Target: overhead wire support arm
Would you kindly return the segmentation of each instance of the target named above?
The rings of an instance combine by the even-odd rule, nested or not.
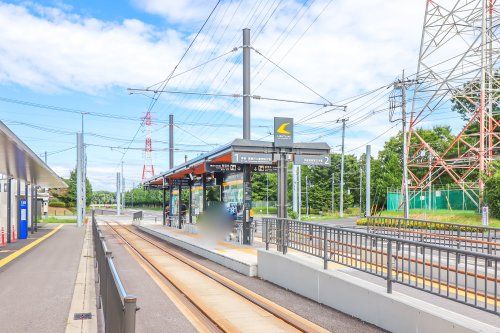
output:
[[[136,88],[127,88],[129,94],[141,94],[145,92],[151,92],[155,94],[161,93],[178,94],[190,95],[207,96],[217,97],[236,98],[243,98],[245,95],[234,93],[235,94],[213,93],[196,92],[188,91],[163,90]],[[312,105],[316,105],[324,107],[331,107],[346,108],[342,105],[336,105],[329,103],[323,103],[306,101],[296,100],[277,98],[266,97],[257,95],[247,95],[251,98],[257,100],[265,100],[281,102],[291,103]]]

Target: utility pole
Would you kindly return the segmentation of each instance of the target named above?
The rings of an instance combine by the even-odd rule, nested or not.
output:
[[[292,169],[292,210],[296,213],[298,214],[298,165],[293,164]]]
[[[76,204],[77,208],[77,225],[78,227],[82,226],[83,222],[83,190],[82,186],[83,164],[82,137],[82,133],[76,133],[77,141],[77,159],[76,172],[77,200]]]
[[[172,169],[174,166],[174,115],[170,113],[169,118],[169,169]]]
[[[121,195],[120,191],[121,187],[121,176],[120,172],[117,172],[116,183],[116,211],[117,215],[121,215]]]
[[[246,28],[243,31],[242,42],[243,40],[243,83],[243,139],[247,140],[251,140],[251,119],[250,115],[251,109],[251,103],[250,96],[251,92],[250,83],[250,50],[251,46],[250,37],[250,29]],[[243,195],[244,197],[242,226],[243,236],[243,244],[251,245],[251,224],[253,217],[251,217],[252,201],[251,174],[250,165],[243,165]],[[279,207],[278,217],[286,217],[286,207],[285,210],[285,216],[281,216],[283,207]],[[281,173],[282,165],[280,165],[279,170],[281,177],[278,177],[278,182],[282,182],[283,178]],[[285,186],[286,184],[286,169],[285,171]]]
[[[82,175],[81,177],[82,185],[81,183],[82,189],[82,200],[83,204],[82,211],[82,224],[85,220],[86,216],[86,162],[87,164],[86,156],[86,152],[84,134],[85,136],[84,120],[84,116],[89,113],[85,112],[82,112],[81,117],[81,152],[82,166],[81,171]]]
[[[340,190],[339,211],[339,217],[343,217],[344,192],[344,169],[345,139],[345,131],[347,118],[344,118],[337,121],[337,122],[341,121],[342,123],[342,132],[341,153],[341,169],[340,186]]]
[[[269,213],[269,173],[266,173],[266,214],[268,217]]]
[[[308,177],[307,175],[305,180],[306,182],[306,216],[309,217],[309,190],[308,192],[309,186],[309,182]]]
[[[365,194],[365,216],[368,217],[371,215],[371,199],[370,195],[371,187],[371,147],[372,146],[368,145],[366,146],[365,163],[366,163],[365,168],[366,168],[365,172],[366,182],[365,187],[366,185]]]

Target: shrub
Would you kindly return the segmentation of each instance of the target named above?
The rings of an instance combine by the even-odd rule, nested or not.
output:
[[[493,169],[492,176],[488,177],[485,182],[485,202],[489,208],[490,216],[496,217],[500,217],[500,163],[494,163],[492,166]]]
[[[65,207],[65,203],[60,201],[56,199],[54,200],[49,200],[49,206],[52,207],[61,208]]]

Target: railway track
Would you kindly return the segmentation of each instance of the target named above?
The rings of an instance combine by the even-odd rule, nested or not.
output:
[[[153,237],[140,232],[131,227],[104,222],[148,268],[161,276],[162,288],[198,330],[206,332],[327,332],[327,330],[274,303],[210,269],[186,257],[176,249]]]

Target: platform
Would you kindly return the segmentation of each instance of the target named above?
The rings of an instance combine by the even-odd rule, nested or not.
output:
[[[257,276],[258,271],[257,264],[257,249],[254,247],[242,245],[230,242],[220,241],[215,241],[210,239],[204,238],[199,234],[164,226],[160,224],[148,223],[135,224],[141,230],[164,240],[170,243],[194,253],[247,276]]]

